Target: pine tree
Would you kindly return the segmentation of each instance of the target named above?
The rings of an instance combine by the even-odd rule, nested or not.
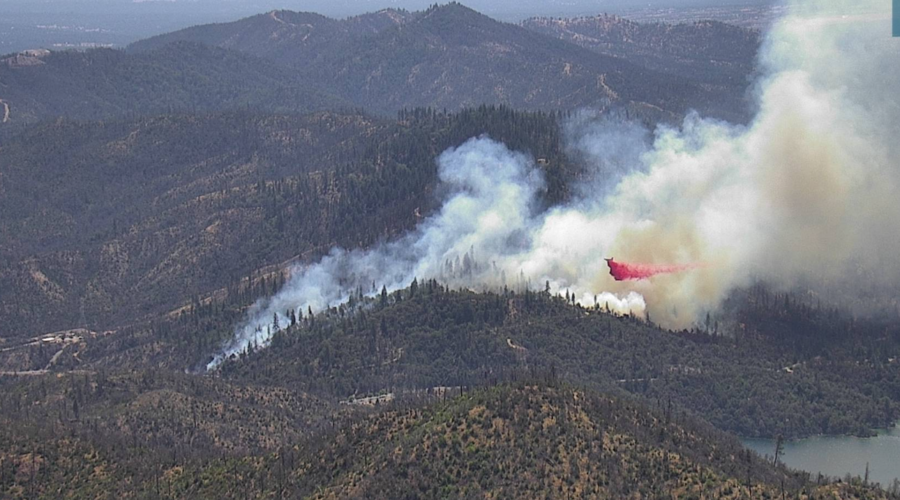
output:
[[[783,435],[779,434],[776,439],[775,451],[773,464],[777,467],[780,456],[784,453]]]

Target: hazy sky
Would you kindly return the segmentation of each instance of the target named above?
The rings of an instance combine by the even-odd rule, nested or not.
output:
[[[313,11],[333,16],[353,15],[389,7],[421,10],[433,4],[435,0],[1,0],[0,12],[99,13],[111,9],[120,12],[131,11],[204,14],[214,18],[224,14],[260,12],[278,8],[306,11]],[[467,0],[462,3],[482,12],[505,17],[522,17],[532,15],[566,15],[574,13],[591,13],[647,7],[693,7],[739,5],[756,5],[772,3],[773,0],[533,0]]]

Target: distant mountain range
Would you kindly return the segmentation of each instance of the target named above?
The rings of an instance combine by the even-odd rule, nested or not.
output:
[[[612,14],[570,19],[534,18],[523,21],[522,26],[534,31],[558,38],[600,53],[616,56],[658,71],[674,74],[725,90],[742,91],[749,82],[748,78],[754,71],[755,59],[760,40],[759,32],[715,21],[707,21],[685,24],[637,23]]]
[[[191,41],[238,51],[285,64],[299,67],[314,63],[337,48],[351,41],[376,35],[384,30],[406,24],[417,16],[406,11],[388,9],[343,20],[337,20],[310,12],[273,11],[228,23],[202,25],[154,37],[132,44],[128,50],[132,52],[144,52],[162,47],[175,41]]]
[[[422,106],[451,109],[484,104],[503,104],[524,109],[564,109],[617,106],[648,120],[674,120],[691,109],[738,122],[747,118],[745,94],[759,37],[754,32],[713,22],[674,26],[638,24],[613,16],[567,20],[531,19],[519,25],[499,22],[454,2],[419,12],[388,10],[340,20],[309,13],[274,11],[229,23],[198,26],[136,42],[125,52],[110,49],[13,55],[0,58],[0,97],[9,107],[8,125],[61,116],[89,119],[170,111],[249,109],[268,112],[304,112],[331,109],[361,108],[382,114],[392,114],[401,109]]]

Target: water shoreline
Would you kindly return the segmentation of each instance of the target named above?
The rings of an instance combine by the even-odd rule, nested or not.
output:
[[[897,459],[900,454],[900,423],[888,429],[874,429],[874,436],[822,435],[793,440],[783,441],[784,453],[778,460],[790,468],[837,478],[844,478],[848,474],[853,477],[864,477],[867,467],[869,471],[869,482],[878,483],[884,488],[888,488],[896,481],[900,481],[900,463]],[[763,438],[742,438],[739,439],[744,446],[771,460],[774,455],[776,439]]]

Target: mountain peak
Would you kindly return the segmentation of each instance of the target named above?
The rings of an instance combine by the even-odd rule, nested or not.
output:
[[[416,20],[420,25],[433,32],[437,32],[454,39],[461,37],[465,38],[468,31],[475,30],[491,36],[495,35],[498,27],[504,24],[458,2],[452,2],[442,5],[435,5],[424,11],[420,12]]]
[[[462,4],[456,1],[441,5],[434,5],[428,9],[423,14],[423,18],[432,18],[437,17],[457,20],[467,18],[482,18],[489,19],[477,11]]]
[[[455,1],[452,1],[445,4],[435,4],[428,8],[425,12],[435,12],[440,11],[447,12],[447,11],[451,12],[455,11],[477,13],[477,11],[466,6],[459,2]]]

